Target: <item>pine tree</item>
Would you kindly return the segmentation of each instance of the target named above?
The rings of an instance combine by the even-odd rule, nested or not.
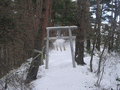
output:
[[[89,6],[89,0],[86,0],[86,24],[87,22],[86,32],[87,44],[86,50],[87,49],[89,52],[91,48],[90,33],[91,31],[90,24],[90,19]]]
[[[6,69],[2,69],[0,73],[0,77],[1,77],[9,72],[9,71],[18,67],[30,57],[31,57],[31,53],[33,50],[33,40],[34,42],[33,31],[34,29],[32,25],[33,23],[32,5],[30,5],[30,0],[13,0],[15,1],[9,0],[1,0],[0,3],[0,12],[1,10],[0,17],[0,29],[1,27],[0,34],[0,58],[3,58],[1,59],[0,60],[0,67],[2,67]],[[29,10],[29,6],[31,6],[30,8]]]
[[[35,3],[37,4],[37,8],[41,11],[38,13],[38,23],[39,21],[38,26],[39,24],[37,35],[35,38],[34,49],[41,51],[42,51],[42,47],[44,42],[45,32],[45,30],[47,26],[48,17],[49,13],[50,0],[39,0]],[[43,62],[41,60],[41,55],[39,56],[32,61],[27,75],[26,82],[26,83],[30,83],[32,81],[36,79],[38,70],[39,69],[39,65],[42,65]],[[34,57],[36,57],[39,53],[34,52],[33,58]],[[43,8],[40,8],[41,7]]]
[[[58,0],[53,0],[52,9],[52,19],[53,19],[55,24],[61,25],[65,25],[63,26],[68,25],[75,25],[76,23],[76,18],[77,10],[76,12],[77,4],[76,2],[72,2],[71,0],[62,0],[56,1]]]
[[[86,27],[85,22],[85,18],[86,14],[85,9],[86,11],[86,2],[82,0],[78,0],[77,2],[78,6],[77,15],[77,24],[78,28],[76,37],[76,41],[75,56],[75,61],[76,61],[78,65],[85,65],[86,63],[84,61],[84,36]]]

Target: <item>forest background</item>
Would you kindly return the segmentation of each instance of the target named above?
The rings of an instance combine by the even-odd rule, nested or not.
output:
[[[75,59],[78,65],[83,65],[85,64],[84,59],[84,48],[86,48],[88,53],[91,54],[91,61],[90,68],[92,73],[92,59],[94,54],[94,50],[96,49],[101,52],[100,47],[102,46],[104,47],[101,54],[100,53],[100,58],[101,58],[105,49],[107,49],[109,54],[110,53],[114,51],[119,53],[120,47],[120,1],[118,0],[83,0],[74,1],[68,0],[15,0],[0,0],[0,78],[1,78],[12,70],[17,68],[18,67],[23,63],[27,61],[28,58],[35,57],[38,53],[34,53],[34,49],[41,51],[45,44],[44,39],[46,35],[46,31],[45,30],[47,26],[64,26],[77,25],[79,29],[72,33],[76,35],[76,40]],[[34,60],[33,61],[29,70],[28,71],[27,79],[26,82],[31,82],[31,81],[36,79],[36,77],[39,65],[43,64],[40,59],[41,59],[41,54],[39,57]],[[101,59],[99,61],[98,74],[100,73],[100,67]],[[34,64],[37,67],[33,68]]]

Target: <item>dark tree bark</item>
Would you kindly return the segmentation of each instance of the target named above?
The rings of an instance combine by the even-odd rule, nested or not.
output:
[[[93,43],[91,53],[90,66],[90,71],[93,72],[93,64],[92,66],[94,52],[96,42],[97,38],[95,37],[98,37],[94,34],[93,33]],[[94,33],[96,32],[96,23],[95,21],[94,29]]]
[[[87,44],[86,50],[87,49],[89,52],[91,48],[90,46],[91,44],[90,37],[90,31],[91,33],[90,28],[90,20],[89,7],[89,0],[86,0],[86,24],[87,22],[86,32]]]
[[[90,66],[90,71],[93,72],[93,64],[92,66],[93,59],[93,55],[95,54],[93,54],[95,47],[95,42],[96,38],[93,42],[93,47],[91,53]]]
[[[112,52],[114,50],[114,46],[113,45],[115,40],[114,35],[115,35],[116,25],[117,27],[116,22],[117,22],[116,19],[118,15],[118,11],[117,7],[118,9],[117,4],[117,0],[115,0],[115,12],[113,8],[114,6],[113,7],[114,3],[113,0],[112,1],[112,13],[111,17],[112,15],[111,20],[111,27],[110,34],[110,38],[108,46],[109,46],[108,49],[109,54],[111,50]]]
[[[78,6],[77,17],[77,24],[78,28],[76,38],[76,42],[75,57],[75,61],[76,61],[78,65],[85,65],[84,58],[84,40],[85,26],[85,13],[86,5],[85,1],[81,0],[78,0],[77,2]]]
[[[101,15],[100,11],[101,13],[100,8],[100,2],[101,1],[97,0],[97,14],[96,12],[97,25],[99,27],[96,28],[97,32],[96,30],[97,34],[97,38],[96,47],[98,50],[99,52],[100,50],[101,38],[100,30],[101,24]]]
[[[108,38],[105,38],[104,47],[99,57],[99,61],[98,68],[97,75],[99,75],[101,71],[101,64],[104,52],[108,41]]]
[[[52,4],[52,0],[48,0],[46,0],[45,3],[45,8],[44,6],[45,12],[44,11],[42,15],[43,15],[44,22],[43,20],[42,33],[42,46],[44,43],[44,39],[46,32],[45,32],[48,22],[49,12],[51,11],[50,8],[51,10],[50,5],[50,1],[51,1]],[[50,15],[50,17],[51,17],[51,16]]]
[[[50,8],[49,13],[49,20],[48,18],[49,21],[48,26],[51,27],[52,26],[51,17],[52,5],[52,0],[50,0],[49,10]]]
[[[37,26],[38,24],[37,29],[38,29],[37,32],[37,36],[35,37],[35,41],[34,48],[37,50],[41,51],[41,45],[42,41],[41,43],[42,36],[41,34],[42,34],[41,30],[42,32],[41,28],[42,29],[40,25],[39,26],[40,22],[43,22],[41,21],[40,21],[40,17],[41,17],[39,12],[43,11],[42,10],[42,7],[40,10],[40,7],[42,3],[42,0],[38,0],[36,1],[37,7],[36,6],[37,9],[35,10],[38,10],[39,8],[39,11],[36,11],[37,13],[36,14],[37,17],[36,22]],[[28,72],[26,79],[26,81],[24,82],[29,83],[32,81],[36,79],[37,74],[40,63],[40,56],[37,57],[37,58],[32,61],[29,69]],[[38,55],[38,53],[34,53],[33,58]]]
[[[37,3],[38,10],[41,10],[38,12],[39,11],[35,11],[39,13],[36,15],[40,16],[38,18],[39,21],[37,21],[39,26],[38,25],[38,30],[37,37],[35,39],[35,45],[34,46],[36,47],[33,47],[37,50],[42,51],[42,47],[44,42],[45,32],[46,26],[47,28],[47,23],[48,19],[49,9],[50,1],[48,0],[38,0]],[[26,83],[30,83],[32,81],[36,79],[37,73],[40,65],[44,64],[43,63],[41,59],[41,55],[39,56],[31,62],[31,63],[28,73],[26,80]],[[35,53],[35,51],[33,57],[35,57],[40,53]],[[41,12],[43,13],[40,13]]]
[[[110,39],[108,45],[108,51],[110,54],[110,52],[112,48],[111,42],[112,30],[109,31],[110,35],[109,37]],[[112,1],[112,5],[111,18],[111,29],[113,29],[113,0]]]

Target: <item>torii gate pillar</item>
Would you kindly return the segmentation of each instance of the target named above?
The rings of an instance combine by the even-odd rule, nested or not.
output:
[[[77,29],[77,26],[62,26],[58,27],[48,27],[46,28],[47,32],[46,45],[46,57],[45,64],[45,68],[48,69],[49,53],[49,40],[54,39],[67,39],[67,37],[70,41],[70,45],[71,49],[72,60],[73,68],[75,68],[76,67],[75,62],[75,56],[73,48],[73,44],[72,39],[76,37],[74,36],[72,36],[71,29]],[[59,37],[49,37],[49,31],[52,30],[68,30],[69,32],[69,36]]]

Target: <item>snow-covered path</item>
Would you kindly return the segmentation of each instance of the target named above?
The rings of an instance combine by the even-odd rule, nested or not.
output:
[[[56,49],[51,51],[50,52],[49,57],[50,55],[49,60],[49,68],[48,70],[44,69],[44,66],[40,66],[39,72],[38,75],[38,79],[34,82],[35,86],[35,90],[67,90],[65,89],[72,90],[94,90],[93,87],[93,83],[95,83],[95,79],[91,79],[91,75],[93,77],[95,76],[91,73],[88,73],[89,63],[89,58],[85,58],[85,62],[88,64],[85,66],[76,66],[76,68],[73,68],[72,63],[71,53],[69,43],[67,43],[65,47],[66,49],[66,51],[63,50],[63,46],[62,49],[62,51],[60,51],[60,47],[58,51]]]
[[[38,75],[38,79],[35,81],[33,81],[34,86],[33,90],[99,90],[93,85],[96,83],[97,79],[94,72],[92,74],[89,70],[89,66],[90,58],[89,56],[85,56],[85,62],[88,64],[84,66],[80,66],[76,65],[76,68],[73,68],[72,64],[71,51],[70,47],[69,42],[65,43],[66,52],[65,50],[64,52],[62,45],[59,44],[61,44],[59,40],[57,43],[58,45],[59,43],[58,47],[62,46],[62,51],[60,51],[60,47],[58,51],[56,49],[51,51],[50,50],[49,57],[49,69],[45,69],[45,66],[40,66],[39,68]],[[112,86],[110,81],[109,80],[115,79],[113,75],[112,79],[111,77],[110,75],[108,79],[105,79],[105,81],[103,85],[107,86],[107,83],[109,83],[108,86]],[[94,71],[96,67],[97,69],[97,64],[95,60],[99,60],[97,59],[99,58],[95,57],[93,64]],[[114,83],[116,81],[114,80],[113,80]],[[56,43],[54,43],[55,45],[56,47]],[[108,77],[107,74],[106,76]]]

